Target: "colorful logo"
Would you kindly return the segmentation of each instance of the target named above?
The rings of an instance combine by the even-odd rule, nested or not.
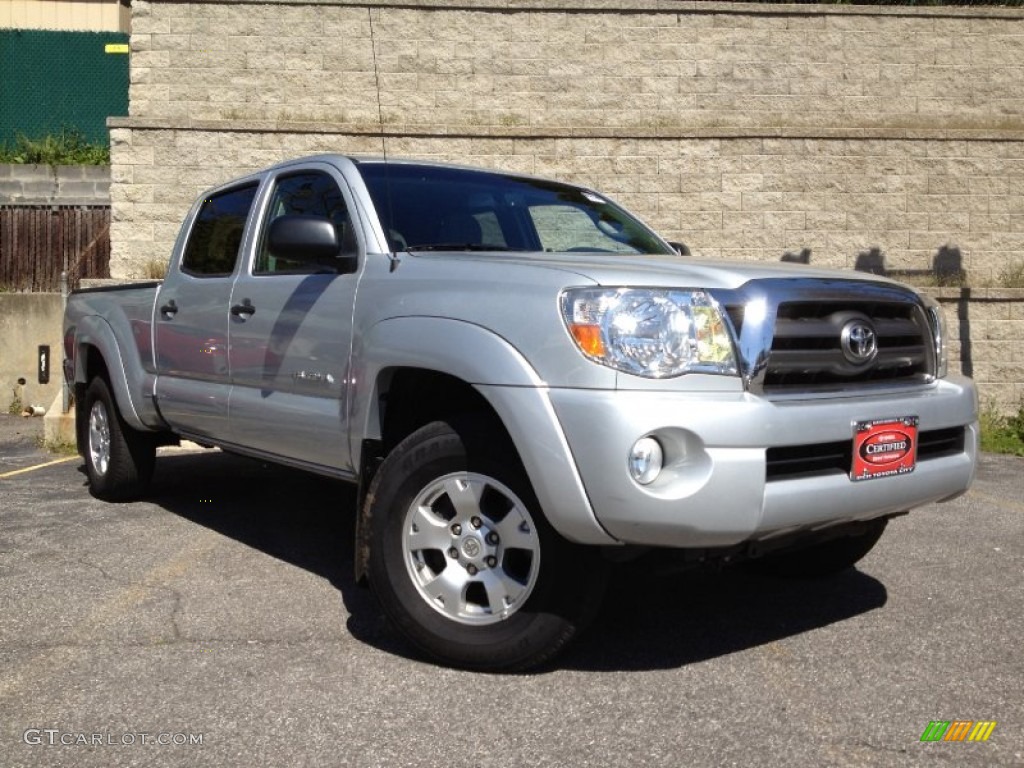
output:
[[[905,474],[915,470],[918,430],[918,416],[859,422],[854,424],[854,435],[853,458],[850,478],[854,481]]]
[[[996,725],[996,721],[930,721],[919,741],[926,742],[949,741],[987,741],[991,735]]]
[[[913,446],[913,440],[906,432],[898,430],[892,430],[873,434],[862,442],[859,448],[860,458],[869,464],[876,465],[887,464],[900,461],[909,454]]]

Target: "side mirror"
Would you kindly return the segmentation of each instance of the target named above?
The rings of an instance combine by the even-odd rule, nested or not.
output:
[[[342,254],[341,244],[334,224],[327,218],[317,216],[283,215],[272,220],[268,234],[269,251],[276,257],[323,267],[334,260],[339,273],[354,271],[357,264],[357,256],[353,254]]]
[[[691,256],[691,252],[687,245],[683,244],[685,243],[669,241],[668,243],[679,255],[684,256]]]

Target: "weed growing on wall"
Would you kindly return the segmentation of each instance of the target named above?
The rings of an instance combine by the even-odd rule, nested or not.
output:
[[[927,7],[950,6],[980,6],[1019,7],[1024,5],[1024,0],[796,0],[796,2],[812,2],[827,5],[869,5],[892,6],[922,6]],[[744,2],[752,2],[757,0],[740,0]]]
[[[1024,288],[1024,261],[1012,263],[1006,266],[999,272],[998,283],[1000,287],[1011,288]]]
[[[109,146],[89,143],[76,129],[66,129],[57,134],[50,134],[34,141],[23,135],[19,135],[13,145],[0,144],[0,162],[16,164],[65,165],[107,165],[110,161]]]

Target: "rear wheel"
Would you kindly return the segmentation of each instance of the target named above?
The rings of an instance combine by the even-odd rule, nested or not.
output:
[[[106,500],[125,500],[136,497],[146,489],[151,478],[155,461],[155,441],[152,436],[133,429],[126,424],[121,417],[107,383],[103,378],[97,377],[88,386],[83,403],[86,413],[86,422],[84,455],[91,494]]]
[[[371,537],[369,581],[388,617],[419,650],[440,663],[479,670],[520,671],[544,662],[565,646],[597,611],[606,581],[606,565],[595,551],[565,542],[545,521],[512,448],[494,442],[497,431],[435,422],[412,433],[391,452],[376,474],[367,497]]]
[[[748,562],[749,567],[755,571],[776,576],[808,579],[825,577],[838,573],[851,567],[869,553],[882,536],[887,523],[887,519],[871,520],[860,534],[845,536],[800,549],[770,555]]]

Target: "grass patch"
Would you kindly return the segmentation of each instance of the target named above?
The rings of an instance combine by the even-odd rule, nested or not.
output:
[[[108,165],[110,161],[109,147],[105,145],[89,143],[77,129],[66,129],[57,134],[50,134],[36,141],[23,135],[18,136],[13,145],[0,144],[0,162],[16,164],[56,165]]]
[[[78,451],[75,443],[59,438],[55,440],[47,440],[42,433],[34,438],[35,445],[41,449],[60,457],[77,455]]]
[[[8,406],[7,413],[12,416],[16,415],[20,415],[24,407],[18,388],[12,389],[13,396],[11,401]]]
[[[157,279],[161,280],[165,278],[168,270],[168,262],[163,260],[151,259],[142,266],[142,277],[148,279]]]
[[[902,275],[897,271],[889,271],[884,276],[920,288],[961,288],[970,286],[965,272],[946,274],[931,272],[924,274]]]
[[[980,415],[981,433],[981,447],[983,451],[1024,457],[1024,403],[1015,415],[1005,416],[999,413],[991,406],[983,409]]]
[[[73,456],[79,454],[75,443],[62,440],[54,441],[41,441],[42,447],[49,452],[59,456]]]

